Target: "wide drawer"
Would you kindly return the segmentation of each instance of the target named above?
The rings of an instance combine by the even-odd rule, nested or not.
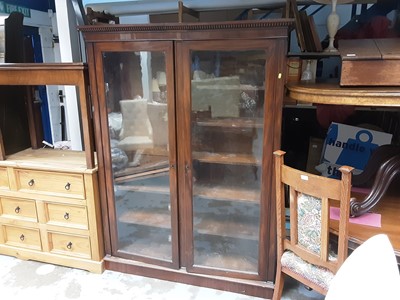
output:
[[[91,254],[90,241],[89,237],[85,236],[68,235],[63,233],[53,232],[48,232],[49,244],[49,248],[50,252],[59,254],[79,257],[86,258],[91,258]]]
[[[54,172],[38,171],[30,170],[16,169],[17,189],[26,192],[31,192],[52,195],[58,195],[68,197],[83,199],[85,198],[85,193],[83,175],[81,174],[60,173]]]
[[[20,227],[5,225],[3,225],[4,243],[8,245],[32,249],[37,250],[42,250],[41,243],[40,234],[38,229],[35,229]]]
[[[8,177],[7,168],[1,167],[0,168],[0,189],[9,189],[9,181]]]
[[[81,206],[67,205],[52,203],[46,203],[45,205],[46,209],[47,223],[50,224],[61,226],[71,227],[84,229],[88,229],[88,221],[87,210],[85,206]]]
[[[36,205],[34,200],[11,199],[7,198],[0,198],[1,211],[1,215],[6,217],[10,217],[14,218],[37,222]]]

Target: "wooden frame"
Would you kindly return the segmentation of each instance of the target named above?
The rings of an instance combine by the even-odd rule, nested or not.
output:
[[[308,22],[310,29],[312,41],[316,52],[320,52],[323,51],[320,38],[316,29],[316,27],[313,15],[309,15],[308,18]]]
[[[300,14],[298,10],[296,0],[288,0],[287,4],[288,8],[287,7],[286,11],[289,15],[293,14],[295,20],[296,32],[297,37],[299,46],[301,51],[303,52],[307,51],[307,46],[304,34],[304,28],[302,23]]]
[[[126,25],[86,26],[80,28],[87,45],[91,85],[93,99],[97,149],[98,150],[100,183],[103,218],[103,225],[105,230],[106,268],[119,271],[231,291],[270,299],[273,291],[272,281],[275,275],[275,207],[271,198],[272,172],[272,152],[280,142],[281,112],[282,99],[284,92],[284,78],[286,70],[287,33],[289,27],[293,26],[293,19],[276,19],[264,21],[205,22]],[[238,51],[256,50],[262,51],[261,57],[274,58],[267,60],[264,82],[265,89],[263,118],[264,122],[257,123],[258,128],[263,128],[264,135],[262,140],[263,156],[259,161],[252,160],[251,164],[262,165],[263,178],[261,186],[254,198],[254,203],[261,211],[259,231],[252,241],[259,241],[257,247],[257,263],[251,271],[238,269],[226,270],[226,268],[195,264],[193,258],[192,230],[193,212],[192,199],[194,166],[192,166],[193,158],[199,158],[204,161],[209,160],[210,156],[192,155],[190,139],[191,134],[190,129],[194,121],[191,111],[191,60],[188,56],[192,49],[199,51],[230,51],[234,49]],[[115,236],[117,217],[115,213],[115,201],[111,165],[107,118],[107,109],[102,53],[109,51],[132,52],[140,50],[145,51],[156,51],[155,45],[167,41],[173,46],[174,50],[166,61],[168,66],[172,63],[174,68],[166,69],[168,96],[168,120],[176,119],[176,128],[169,127],[170,151],[177,153],[177,161],[170,159],[170,189],[172,228],[179,231],[176,251],[178,264],[168,265],[169,259],[160,262],[157,256],[145,256],[134,251],[124,253],[115,248],[116,243]],[[243,159],[238,163],[239,156],[215,156],[209,163],[236,165],[243,164]],[[228,198],[230,190],[222,189],[219,195],[212,197],[232,201],[241,200],[241,189]],[[222,128],[238,127],[238,122],[228,121],[208,124]],[[210,189],[205,188],[202,195],[210,196]],[[172,244],[176,241],[172,234]],[[143,43],[144,49],[138,48]],[[253,201],[247,197],[245,201]]]
[[[72,85],[78,87],[81,114],[81,118],[83,133],[83,138],[87,167],[91,169],[95,167],[94,151],[93,132],[91,119],[90,106],[87,99],[87,87],[85,82],[88,82],[87,77],[87,66],[82,63],[14,63],[0,65],[0,85],[26,86],[45,85]],[[0,159],[5,160],[6,158],[2,136],[0,135]]]
[[[273,299],[277,300],[281,298],[284,282],[284,276],[287,275],[299,281],[320,293],[325,295],[327,291],[324,287],[294,271],[289,267],[282,265],[281,258],[287,250],[291,252],[305,262],[324,268],[335,274],[341,265],[347,257],[348,245],[348,231],[350,204],[351,182],[351,172],[353,168],[346,166],[341,167],[342,176],[341,180],[333,179],[320,176],[294,169],[284,164],[284,156],[285,152],[279,150],[274,152],[275,172],[276,209],[277,219],[277,270],[275,282],[275,289]],[[312,201],[320,199],[321,205],[320,220],[321,224],[320,231],[320,242],[319,253],[314,252],[299,242],[298,213],[298,201],[299,195],[309,195]],[[337,260],[329,260],[329,237],[330,209],[331,205],[338,205],[340,210],[340,215],[338,235]],[[286,194],[290,197],[289,205],[290,215],[290,233],[287,237],[286,228],[286,220],[285,216],[286,208]]]
[[[188,14],[190,15],[198,20],[199,20],[200,16],[199,12],[196,11],[185,6],[184,5],[182,1],[178,1],[178,22],[181,23],[183,22],[183,14]]]

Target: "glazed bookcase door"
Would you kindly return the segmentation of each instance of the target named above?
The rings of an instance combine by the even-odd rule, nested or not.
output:
[[[102,145],[107,193],[107,205],[110,227],[110,243],[112,255],[119,257],[164,265],[170,267],[178,267],[177,232],[176,162],[173,73],[172,42],[129,42],[127,43],[97,43],[94,51],[98,68],[97,73],[99,108],[101,115]]]
[[[273,138],[265,135],[265,131],[274,129],[273,80],[266,80],[277,69],[273,57],[275,47],[273,41],[248,40],[244,41],[217,41],[183,42],[180,57],[189,62],[182,73],[186,75],[183,81],[185,94],[183,94],[186,117],[182,122],[186,122],[185,138],[180,140],[189,145],[180,163],[185,170],[184,182],[185,190],[184,198],[191,200],[185,215],[189,216],[186,238],[188,250],[187,269],[193,272],[253,279],[265,278],[267,247],[265,243],[265,237],[272,213],[265,214],[269,200],[269,181],[271,177],[271,165],[268,165],[264,157],[273,151]]]

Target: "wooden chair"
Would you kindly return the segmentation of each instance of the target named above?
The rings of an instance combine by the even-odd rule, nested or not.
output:
[[[274,152],[275,168],[276,196],[277,228],[277,269],[273,299],[281,299],[284,282],[284,276],[288,275],[323,295],[327,293],[331,279],[347,257],[348,245],[348,232],[351,179],[351,172],[353,168],[346,166],[339,168],[342,173],[341,180],[323,177],[294,169],[284,164],[284,151],[279,150]],[[329,230],[330,208],[333,201],[338,201],[337,206],[340,210],[339,231],[337,247],[337,253],[333,253],[329,241]],[[290,222],[290,235],[286,235],[285,203],[289,202]],[[289,197],[290,201],[286,201],[285,195]]]

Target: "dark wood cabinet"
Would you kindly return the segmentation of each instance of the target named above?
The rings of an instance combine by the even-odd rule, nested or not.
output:
[[[106,253],[106,268],[119,271],[165,279],[263,297],[272,296],[275,267],[275,210],[272,186],[272,152],[280,147],[281,118],[286,65],[287,33],[292,21],[284,19],[213,23],[86,26],[80,28],[86,42],[95,124]]]

